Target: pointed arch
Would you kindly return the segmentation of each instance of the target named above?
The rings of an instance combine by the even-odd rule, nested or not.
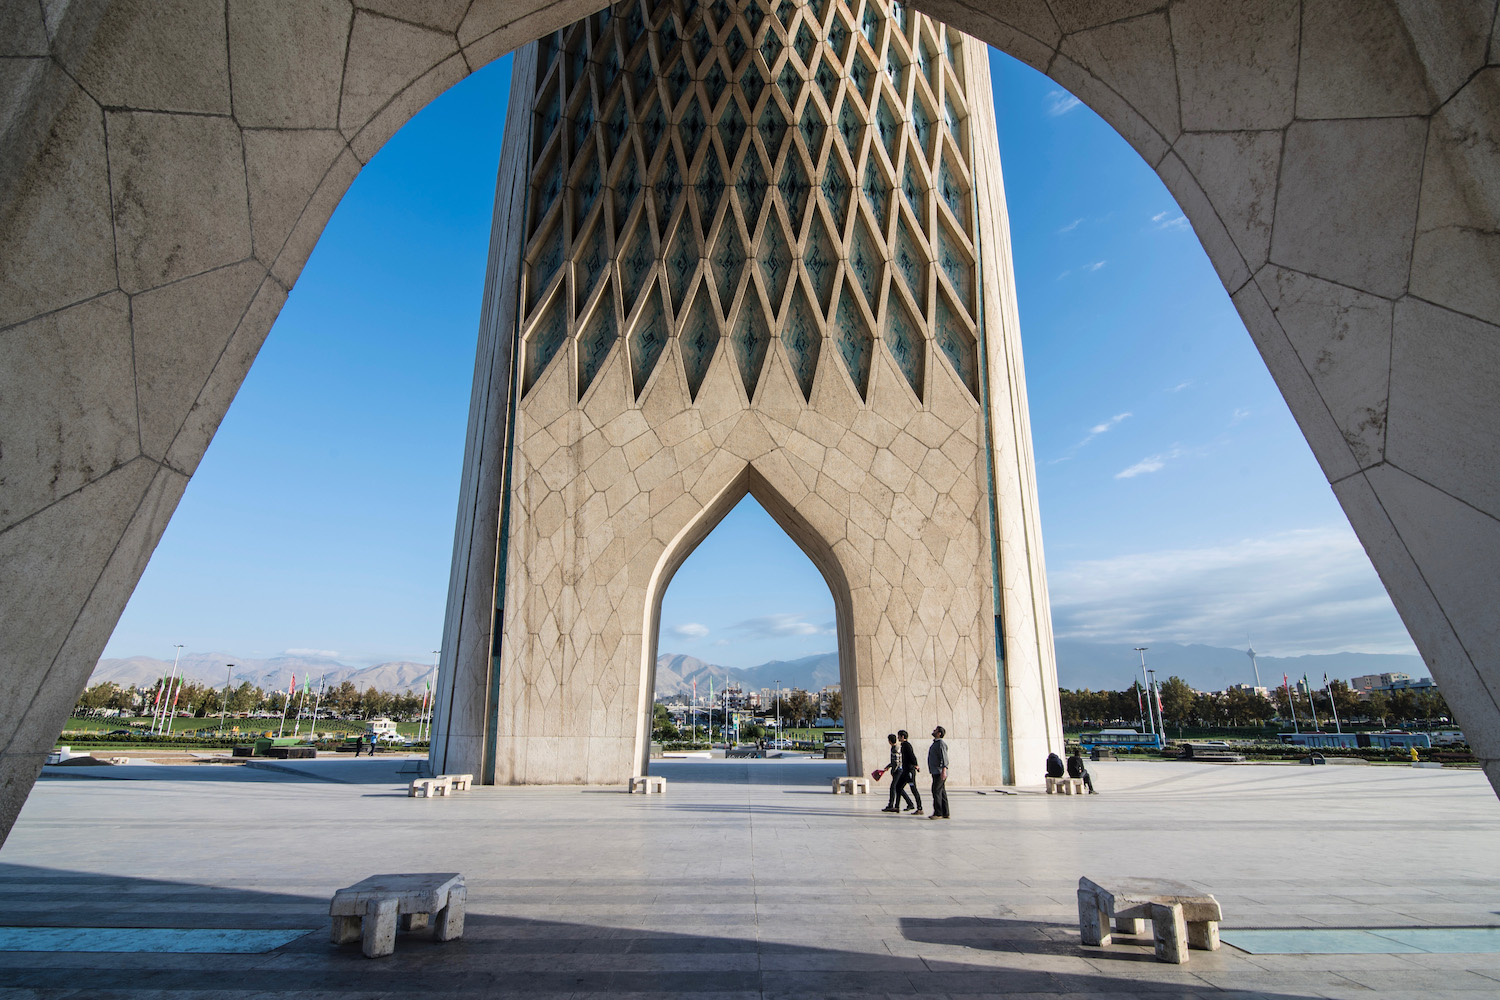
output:
[[[747,495],[755,499],[816,567],[833,597],[837,635],[849,774],[862,774],[854,657],[853,599],[848,579],[831,543],[752,463],[748,463],[667,542],[648,581],[642,634],[648,638],[642,645],[635,757],[639,773],[646,774],[649,761],[651,706],[653,700],[662,601],[677,571],[709,535]]]

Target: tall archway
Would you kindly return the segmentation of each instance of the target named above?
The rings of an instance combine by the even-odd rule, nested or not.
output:
[[[15,709],[0,719],[0,829],[8,829],[214,431],[341,193],[377,147],[428,100],[472,69],[602,6],[597,0],[404,7],[376,1],[298,5],[99,3],[44,9],[28,0],[5,0],[12,37],[0,157],[0,245],[7,247],[0,327],[13,346],[0,364],[18,416],[0,464],[8,489],[0,509],[0,552],[11,578],[0,595],[6,699]],[[1492,609],[1500,598],[1500,436],[1492,387],[1500,359],[1500,283],[1494,266],[1500,196],[1487,152],[1500,137],[1499,68],[1489,65],[1494,5],[1476,0],[1410,14],[1400,3],[1141,3],[1001,4],[919,0],[914,4],[1054,77],[1121,132],[1163,178],[1193,225],[1417,644],[1457,711],[1493,784],[1500,786],[1500,650]]]
[[[841,690],[844,694],[844,719],[850,772],[857,775],[863,773],[858,677],[854,665],[854,604],[848,581],[833,545],[751,465],[747,467],[670,540],[651,577],[644,634],[651,637],[641,664],[642,678],[635,757],[641,774],[649,767],[650,724],[660,632],[662,602],[677,570],[720,523],[748,495],[756,500],[817,568],[833,598],[839,657]]]

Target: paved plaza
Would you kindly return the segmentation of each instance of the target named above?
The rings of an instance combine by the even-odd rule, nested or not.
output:
[[[1078,945],[1074,892],[1078,877],[1165,876],[1197,883],[1223,903],[1225,939],[1245,928],[1500,927],[1500,804],[1478,771],[1367,767],[1108,762],[1092,765],[1103,794],[1085,797],[955,792],[951,822],[883,814],[885,787],[872,796],[831,796],[827,781],[842,765],[817,761],[669,761],[654,768],[669,779],[665,797],[581,787],[480,788],[448,799],[407,799],[397,759],[286,762],[273,769],[186,765],[47,769],[0,855],[9,926],[270,929],[307,932],[264,954],[205,954],[0,951],[0,996],[51,998],[275,997],[326,998],[445,995],[777,997],[1051,995],[1469,998],[1500,993],[1500,954],[1249,954],[1229,945],[1177,967],[1156,963],[1144,943],[1089,950]],[[373,961],[327,942],[328,901],[333,891],[379,872],[462,871],[470,892],[466,935],[448,945],[403,935],[393,957]]]

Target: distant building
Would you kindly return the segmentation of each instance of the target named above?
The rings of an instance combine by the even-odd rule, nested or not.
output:
[[[1376,690],[1389,687],[1400,681],[1411,681],[1410,675],[1403,673],[1382,673],[1359,676],[1352,678],[1349,683],[1352,690],[1358,693],[1367,694]]]
[[[1232,691],[1239,691],[1266,698],[1270,698],[1270,688],[1263,686],[1259,686],[1243,683],[1230,685],[1221,692],[1214,692],[1217,694],[1227,694]]]
[[[1436,690],[1437,686],[1434,680],[1430,678],[1412,678],[1403,676],[1399,679],[1393,680],[1390,684],[1379,686],[1373,690],[1383,693],[1390,693],[1398,691],[1409,690],[1419,692]]]

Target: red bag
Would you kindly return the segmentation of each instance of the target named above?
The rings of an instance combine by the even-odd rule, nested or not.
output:
[[[885,769],[878,769],[871,772],[871,776],[875,781],[879,782],[885,773]]]

